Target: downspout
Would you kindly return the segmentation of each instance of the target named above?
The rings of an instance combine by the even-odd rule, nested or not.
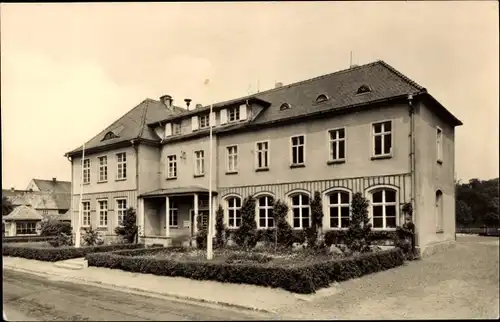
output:
[[[138,184],[139,178],[139,165],[138,161],[139,157],[138,150],[138,145],[140,144],[136,144],[135,140],[131,140],[132,147],[134,148],[135,154],[135,159],[136,179],[136,190],[137,196],[139,193],[139,182]],[[136,222],[138,217],[139,213],[138,205],[139,207],[139,201],[137,197],[136,198]],[[139,232],[137,230],[135,237],[135,243],[137,244],[139,240],[138,237]]]
[[[416,210],[416,187],[417,189],[416,180],[416,170],[415,172],[416,164],[416,159],[415,154],[416,150],[415,129],[415,112],[413,104],[413,95],[409,93],[408,97],[408,101],[410,121],[410,131],[409,135],[410,139],[410,154],[409,156],[411,180],[410,195],[413,212],[413,216],[412,220],[415,225],[415,235],[414,246],[418,246],[417,229],[418,225],[417,225],[415,220],[417,211]]]

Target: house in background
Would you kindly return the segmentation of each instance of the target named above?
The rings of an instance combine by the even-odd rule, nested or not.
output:
[[[58,181],[57,178],[52,178],[52,180],[34,179],[31,180],[26,190],[30,191],[30,190],[34,191],[49,192],[59,194],[71,194],[71,182],[67,181]]]
[[[404,223],[402,207],[407,202],[413,204],[418,248],[424,256],[455,242],[455,206],[454,171],[455,127],[463,124],[421,86],[383,61],[363,65],[284,86],[279,82],[274,89],[215,104],[211,114],[209,106],[190,108],[191,99],[185,99],[186,109],[174,106],[172,97],[164,94],[159,101],[147,99],[85,144],[85,157],[82,170],[82,147],[66,154],[72,163],[72,221],[77,221],[80,181],[84,187],[82,226],[95,226],[112,239],[115,227],[121,223],[126,207],[137,208],[140,238],[145,244],[160,243],[171,245],[173,237],[189,239],[196,233],[196,222],[199,215],[205,223],[208,214],[209,130],[213,126],[213,148],[212,179],[214,211],[220,204],[224,210],[224,223],[230,229],[237,229],[241,224],[241,207],[245,196],[256,197],[255,220],[259,229],[274,228],[272,205],[274,200],[281,199],[289,205],[288,221],[293,229],[300,230],[311,225],[310,201],[315,191],[321,192],[324,214],[323,231],[347,229],[350,216],[350,202],[354,193],[360,192],[370,201],[369,214],[374,230],[392,231]]]
[[[41,225],[43,218],[36,210],[29,206],[25,205],[20,205],[14,209],[11,213],[6,216],[2,218],[5,226],[5,236],[9,237],[12,236],[22,236],[37,235],[39,234]]]

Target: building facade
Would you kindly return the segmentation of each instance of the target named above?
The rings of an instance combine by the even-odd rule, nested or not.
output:
[[[404,222],[401,206],[407,202],[412,202],[417,233],[417,243],[421,251],[429,253],[440,247],[452,244],[455,238],[454,180],[454,128],[462,124],[423,88],[384,62],[377,62],[326,75],[233,100],[215,104],[211,107],[183,108],[173,106],[171,96],[163,96],[160,101],[146,100],[128,114],[135,116],[136,123],[129,122],[130,117],[119,120],[86,144],[84,169],[81,168],[81,147],[67,154],[73,164],[73,220],[77,219],[80,183],[83,174],[83,225],[94,224],[111,236],[126,207],[137,208],[141,240],[147,244],[160,243],[168,245],[174,239],[188,240],[195,234],[198,215],[205,224],[208,216],[209,173],[211,169],[214,211],[220,204],[224,211],[224,223],[230,229],[237,229],[241,223],[241,205],[246,196],[256,197],[256,222],[259,229],[273,228],[272,201],[279,199],[289,204],[289,222],[293,229],[301,229],[310,225],[310,201],[315,191],[322,193],[325,229],[347,229],[350,213],[349,204],[354,193],[361,192],[370,202],[369,213],[374,230],[393,230]],[[208,139],[211,125],[213,130],[212,142]],[[210,162],[210,143],[212,147],[212,162]],[[126,167],[126,179],[122,174]]]

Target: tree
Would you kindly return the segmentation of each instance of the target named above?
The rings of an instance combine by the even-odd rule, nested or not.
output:
[[[239,245],[244,247],[248,250],[256,246],[257,240],[257,226],[255,220],[255,200],[252,196],[247,196],[243,201],[241,211],[241,224],[239,228],[235,234],[235,242]]]
[[[280,200],[276,200],[278,201],[273,202],[273,217],[275,225],[275,249],[279,245],[287,247],[291,247],[293,244],[293,235],[292,228],[286,220],[289,208],[287,204]]]
[[[466,227],[470,225],[474,222],[474,217],[472,216],[472,212],[471,208],[465,201],[457,199],[456,202],[456,221],[458,225],[458,226],[462,226]]]
[[[367,199],[363,197],[361,193],[355,193],[352,198],[351,205],[352,218],[351,219],[349,228],[346,234],[346,243],[348,248],[353,251],[360,252],[370,252],[370,239],[371,225],[369,222],[368,211],[369,203]]]
[[[488,180],[480,180],[475,178],[466,183],[457,182],[455,194],[456,195],[457,209],[456,217],[457,225],[463,225],[464,221],[469,222],[470,218],[463,216],[463,213],[459,213],[459,207],[463,207],[463,205],[458,205],[458,201],[463,201],[470,209],[472,220],[468,226],[479,227],[484,225],[493,226],[498,225],[498,218],[499,178]],[[467,211],[464,212],[467,216]]]
[[[11,201],[6,196],[2,196],[2,216],[5,216],[11,213],[14,208],[14,207]]]
[[[216,213],[216,224],[215,222],[216,234],[215,238],[216,240],[216,244],[215,242],[216,247],[220,248],[224,246],[225,242],[224,234],[225,228],[224,221],[223,223],[224,217],[224,213],[223,209],[221,205],[219,205],[219,206]]]
[[[310,205],[311,207],[311,227],[306,229],[306,236],[309,247],[314,247],[318,246],[317,243],[320,238],[322,226],[322,222],[324,214],[323,213],[322,200],[321,195],[319,191],[315,191],[313,200],[312,200]]]
[[[117,226],[115,229],[115,233],[120,236],[122,236],[123,240],[129,243],[137,243],[138,232],[138,228],[136,220],[136,211],[131,207],[126,210],[123,221],[123,226]]]

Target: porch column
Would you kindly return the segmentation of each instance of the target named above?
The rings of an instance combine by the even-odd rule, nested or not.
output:
[[[198,229],[197,225],[198,219],[198,210],[199,200],[198,195],[196,192],[194,195],[194,208],[193,206],[194,212],[194,221],[193,226],[194,224],[193,230],[194,234],[196,234]]]
[[[170,235],[170,225],[169,220],[170,204],[170,200],[168,196],[166,196],[166,230],[166,237],[169,237]]]
[[[145,236],[144,235],[145,218],[144,213],[144,200],[143,198],[139,198],[138,201],[138,224],[137,222],[138,228],[138,235],[141,237]]]

